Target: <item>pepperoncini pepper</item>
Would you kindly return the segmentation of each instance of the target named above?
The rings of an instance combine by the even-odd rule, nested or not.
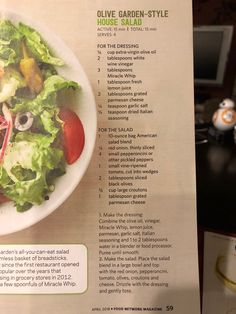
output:
[[[30,90],[32,92],[37,94],[42,90],[43,86],[43,79],[42,74],[34,58],[30,57],[28,54],[26,46],[24,42],[23,41],[22,46],[23,57],[21,60],[19,65],[21,73],[25,79],[26,83]]]

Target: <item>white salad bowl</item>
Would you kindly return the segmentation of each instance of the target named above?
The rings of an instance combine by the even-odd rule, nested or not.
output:
[[[19,22],[23,22],[38,31],[51,49],[54,55],[64,60],[65,66],[57,68],[59,74],[67,79],[78,82],[82,89],[76,95],[76,105],[73,109],[81,119],[85,133],[85,145],[82,153],[78,160],[73,164],[66,167],[66,174],[55,180],[55,189],[50,195],[49,199],[38,206],[34,206],[30,209],[21,213],[17,212],[12,201],[0,205],[0,235],[4,235],[19,231],[31,226],[38,222],[50,214],[60,206],[70,195],[79,183],[85,172],[89,164],[93,151],[95,143],[97,127],[97,116],[95,100],[93,94],[90,84],[84,71],[77,58],[64,42],[53,33],[45,26],[15,12],[4,10],[1,13],[1,18],[9,19],[15,26]]]

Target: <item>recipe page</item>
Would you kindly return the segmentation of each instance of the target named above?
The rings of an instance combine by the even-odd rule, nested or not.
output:
[[[59,314],[113,313],[156,313],[199,314],[198,261],[196,227],[193,97],[192,14],[191,1],[152,0],[142,1],[92,1],[60,0],[34,1],[0,0],[1,8],[0,37],[0,70],[1,88],[0,95],[1,151],[0,260],[0,310],[9,314],[50,312]]]

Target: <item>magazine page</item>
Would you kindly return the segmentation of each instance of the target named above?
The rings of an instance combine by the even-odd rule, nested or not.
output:
[[[191,1],[149,0],[145,1],[67,0],[27,1],[1,0],[0,51],[1,154],[0,261],[0,311],[8,314],[25,313],[85,314],[90,313],[156,313],[199,314],[198,267],[196,227],[194,141]]]
[[[203,314],[212,314],[210,313],[219,314],[232,314],[236,313],[236,308],[235,293],[236,289],[235,270],[235,257],[236,241],[235,237],[211,232],[205,232],[204,261],[203,294]]]

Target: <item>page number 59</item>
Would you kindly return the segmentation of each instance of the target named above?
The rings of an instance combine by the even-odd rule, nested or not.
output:
[[[166,307],[166,311],[170,311],[168,312],[173,311],[174,307],[171,305],[167,305]]]

